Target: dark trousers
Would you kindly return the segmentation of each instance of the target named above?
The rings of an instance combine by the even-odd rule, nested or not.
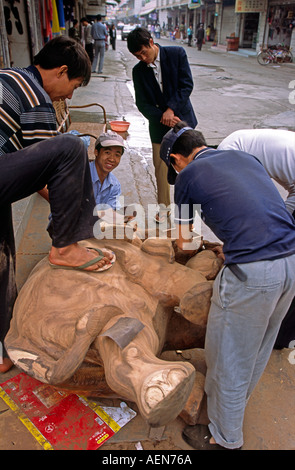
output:
[[[280,327],[279,333],[278,333],[274,347],[275,349],[279,349],[288,348],[291,342],[295,341],[295,298],[294,298],[285,317],[284,318]],[[294,344],[290,346],[294,348]]]
[[[7,356],[3,341],[8,331],[14,303],[17,295],[15,279],[15,250],[11,211],[11,204],[32,194],[47,186],[48,190],[52,216],[52,245],[58,248],[66,246],[84,239],[93,237],[93,227],[98,218],[93,215],[95,204],[89,167],[87,151],[82,141],[74,135],[62,135],[33,145],[17,152],[0,156],[0,315],[0,341],[4,351],[3,357]]]
[[[15,279],[15,251],[14,236],[12,222],[12,216],[11,205],[4,208],[0,208],[0,287],[0,365],[1,363],[1,353],[3,353],[3,357],[8,357],[4,346],[4,339],[9,329],[13,308],[17,295],[17,291]]]
[[[288,311],[283,320],[274,346],[275,349],[279,349],[288,348],[291,342],[295,341],[295,296],[290,306]],[[293,217],[295,220],[295,211],[293,211]]]
[[[85,49],[88,55],[91,62],[91,63],[93,62],[94,52],[93,48],[93,44],[92,43],[90,44],[85,44]]]
[[[197,46],[198,50],[201,50],[202,48],[203,43],[203,39],[198,39],[197,42]]]

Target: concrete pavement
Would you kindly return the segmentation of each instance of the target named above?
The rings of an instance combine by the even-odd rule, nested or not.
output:
[[[89,87],[79,89],[73,99],[71,104],[83,104],[93,102],[100,102],[106,107],[108,120],[124,118],[131,122],[127,144],[128,148],[116,173],[121,183],[125,204],[134,203],[141,204],[146,210],[147,204],[156,203],[156,189],[151,158],[151,146],[148,135],[146,121],[137,110],[132,95],[132,85],[129,66],[133,59],[122,49],[123,45],[119,44],[116,51],[109,50],[106,54],[103,75],[93,75]],[[294,433],[295,419],[294,413],[295,397],[294,350],[285,349],[281,351],[273,351],[267,368],[249,401],[246,411],[244,426],[245,450],[295,450],[295,437]],[[29,201],[31,209],[26,208],[26,222],[19,212],[18,218],[22,227],[18,245],[17,264],[17,277],[18,287],[22,286],[33,266],[49,252],[50,240],[45,229],[49,210],[47,203],[37,195]],[[102,446],[100,450],[136,450],[135,445],[140,442],[144,450],[174,450],[187,451],[192,449],[181,439],[181,432],[186,423],[179,417],[163,429],[150,429],[137,413],[137,417],[132,420]],[[21,450],[41,450],[41,446],[6,403],[0,399],[0,450],[8,449]],[[224,78],[229,72],[233,78],[236,72],[230,66],[228,70],[223,69],[221,56],[216,56],[217,52],[211,52],[208,47],[204,52],[208,68],[213,65],[220,68],[218,72]],[[205,88],[205,82],[213,79],[216,84],[216,72],[210,72],[210,76],[205,77],[201,83],[203,89],[202,100],[208,99],[208,92]],[[234,58],[241,61],[242,70],[254,67],[253,57]],[[0,384],[20,372],[15,367],[6,374],[0,374]],[[217,134],[212,131],[209,138],[217,139],[228,134],[228,128],[225,124],[223,130],[219,129]],[[116,406],[118,401],[102,399],[99,403],[110,406]],[[267,113],[258,106],[256,120],[261,116],[268,117]],[[204,128],[208,121],[201,107],[201,121]],[[73,119],[81,120],[81,115],[73,113]],[[130,407],[137,411],[135,404],[127,403]],[[191,58],[196,51],[188,51]],[[84,115],[85,122],[92,117]],[[205,66],[199,72],[204,73]],[[293,112],[291,107],[286,110]],[[276,110],[280,107],[274,104]],[[195,59],[195,64],[200,62]]]

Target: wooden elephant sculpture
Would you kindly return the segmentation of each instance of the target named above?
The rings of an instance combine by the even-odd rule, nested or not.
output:
[[[99,273],[94,273],[51,268],[46,257],[37,264],[21,290],[15,305],[11,326],[5,341],[6,348],[12,361],[22,370],[41,381],[61,388],[94,396],[109,397],[119,397],[135,402],[142,416],[153,426],[162,426],[175,418],[183,408],[194,384],[195,368],[188,362],[162,360],[158,357],[164,349],[203,347],[214,276],[221,266],[212,250],[203,250],[190,260],[191,267],[174,261],[174,251],[170,240],[148,239],[139,243],[128,242],[124,240],[90,240],[80,242],[86,246],[111,249],[116,254],[116,261],[110,270]]]

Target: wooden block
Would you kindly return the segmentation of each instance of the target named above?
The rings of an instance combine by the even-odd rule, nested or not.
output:
[[[204,393],[205,376],[199,372],[196,373],[195,381],[192,390],[184,408],[180,414],[180,417],[184,420],[186,424],[190,425],[194,425],[198,423],[199,413],[200,415],[201,405],[204,397],[205,391]]]

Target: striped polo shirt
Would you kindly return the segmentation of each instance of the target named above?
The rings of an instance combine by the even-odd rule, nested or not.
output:
[[[43,140],[57,135],[57,128],[55,111],[50,98],[43,88],[41,75],[35,66],[31,66],[23,69],[19,68],[5,69],[0,70],[0,155],[11,153]]]

